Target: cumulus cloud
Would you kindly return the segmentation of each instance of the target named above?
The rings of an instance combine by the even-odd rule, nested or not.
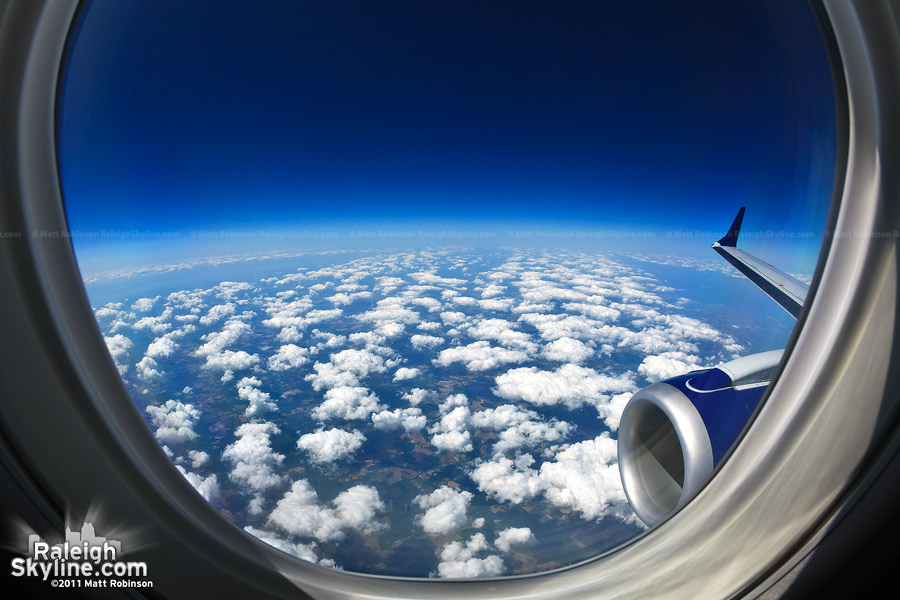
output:
[[[513,405],[506,404],[493,409],[482,410],[472,414],[471,422],[474,427],[489,428],[500,432],[499,439],[494,445],[493,449],[495,453],[501,453],[512,450],[518,450],[524,447],[533,447],[544,443],[561,441],[575,429],[571,424],[553,419],[543,422],[535,411],[521,409]]]
[[[306,380],[311,382],[315,390],[326,388],[358,386],[360,380],[374,373],[384,373],[388,367],[383,357],[378,354],[367,349],[347,349],[331,355],[329,363],[316,363],[312,366],[315,373],[305,376]]]
[[[583,342],[569,337],[564,337],[555,340],[545,345],[540,353],[545,359],[567,363],[580,363],[584,361],[593,354],[593,350]]]
[[[656,382],[683,374],[699,368],[700,361],[699,357],[682,352],[672,351],[663,353],[658,355],[645,357],[638,369],[638,373],[651,382]]]
[[[237,351],[225,350],[218,354],[208,356],[204,368],[212,370],[228,371],[243,370],[251,368],[260,362],[258,354],[250,354],[245,351]]]
[[[154,333],[160,334],[172,328],[172,324],[167,321],[172,315],[171,308],[166,308],[163,313],[155,317],[148,316],[142,318],[135,322],[132,326],[135,330],[149,330]]]
[[[195,351],[195,355],[207,358],[203,368],[214,370],[229,371],[247,369],[257,364],[260,360],[258,355],[242,351],[225,350],[241,337],[250,333],[251,329],[250,325],[238,318],[234,318],[227,321],[222,330],[204,335],[201,339],[206,342]]]
[[[244,377],[237,384],[238,394],[239,398],[248,402],[248,406],[245,410],[245,416],[250,417],[258,416],[266,412],[279,410],[277,406],[272,400],[269,393],[263,392],[257,387],[261,385],[261,381],[255,377]]]
[[[236,307],[235,303],[225,303],[227,304],[216,305],[210,308],[207,315],[199,318],[199,324],[206,326],[219,321],[228,316],[234,314]]]
[[[218,499],[220,492],[220,488],[215,474],[210,475],[205,478],[195,473],[187,471],[180,465],[176,465],[177,469],[208,503]]]
[[[416,496],[413,500],[421,509],[425,509],[424,513],[417,518],[418,523],[427,534],[434,535],[441,535],[449,533],[466,525],[468,521],[467,510],[473,494],[467,491],[458,491],[445,485],[440,487],[429,494]]]
[[[411,379],[417,377],[420,373],[420,369],[414,368],[401,367],[394,373],[393,381],[396,382]]]
[[[117,334],[109,337],[104,336],[104,340],[112,358],[120,375],[124,375],[128,371],[129,367],[126,361],[128,360],[128,351],[133,345],[131,340],[121,334]]]
[[[140,298],[132,304],[131,309],[137,312],[147,312],[152,309],[155,303],[159,300],[160,296],[158,296],[151,298]]]
[[[192,468],[199,468],[203,466],[209,462],[210,458],[209,454],[205,451],[191,450],[186,453],[191,461]]]
[[[444,561],[465,561],[471,558],[477,553],[486,550],[490,547],[483,533],[480,532],[473,535],[468,542],[456,541],[450,542],[441,549],[440,558]]]
[[[402,429],[408,432],[421,430],[427,424],[427,419],[422,413],[421,409],[413,407],[414,408],[397,409],[390,411],[383,411],[372,414],[372,421],[374,426],[379,429],[392,431]]]
[[[184,404],[179,401],[171,399],[159,406],[148,405],[145,410],[150,415],[152,423],[157,427],[155,435],[162,443],[181,443],[195,439],[197,435],[193,430],[193,426],[202,413],[191,404]]]
[[[177,349],[179,344],[173,340],[178,334],[172,335],[176,332],[172,332],[157,338],[152,342],[149,345],[145,354],[153,359],[168,357]]]
[[[530,455],[524,454],[514,460],[503,456],[496,456],[493,460],[481,462],[476,466],[470,474],[470,478],[477,484],[479,489],[490,497],[500,502],[508,502],[516,504],[520,504],[541,492],[543,488],[537,472],[529,468],[535,460]]]
[[[504,572],[504,565],[500,556],[490,555],[484,558],[479,558],[474,555],[490,548],[483,533],[476,533],[465,544],[461,541],[452,541],[442,548],[440,556],[441,560],[438,566],[438,576],[444,578],[465,578],[492,577],[500,575]]]
[[[434,361],[434,365],[446,367],[456,362],[463,362],[469,371],[482,371],[492,369],[507,363],[521,363],[528,359],[528,354],[523,351],[491,346],[488,341],[478,341],[468,345],[444,349]]]
[[[616,443],[606,432],[595,438],[572,444],[558,453],[553,460],[546,461],[537,469],[533,468],[535,460],[529,455],[522,455],[513,460],[503,456],[496,456],[490,461],[480,462],[469,475],[482,491],[497,501],[519,504],[540,494],[552,504],[577,511],[586,520],[598,520],[610,516],[626,522],[639,524],[626,499],[618,469]]]
[[[298,558],[315,564],[319,564],[333,568],[339,568],[332,559],[326,558],[320,558],[315,551],[316,546],[314,543],[306,544],[292,542],[284,539],[269,531],[258,529],[248,525],[243,530],[269,545]]]
[[[303,537],[311,537],[323,542],[342,539],[346,536],[343,530],[344,524],[333,509],[321,506],[316,492],[306,479],[301,479],[293,483],[291,488],[279,501],[268,517],[268,523],[276,526],[288,533]]]
[[[611,439],[607,432],[595,438],[574,444],[556,455],[555,459],[544,463],[540,469],[540,477],[545,496],[551,503],[576,510],[587,520],[597,520],[609,516],[637,524],[637,519],[629,505],[623,489],[618,468],[616,440]]]
[[[494,543],[495,547],[504,552],[509,552],[512,545],[529,545],[535,543],[536,539],[530,528],[526,527],[516,528],[512,527],[500,531]]]
[[[375,488],[363,485],[356,485],[338,495],[333,502],[337,516],[343,522],[345,527],[366,534],[385,528],[385,524],[378,523],[375,519],[378,513],[382,512],[386,507]]]
[[[309,350],[292,344],[287,344],[280,347],[276,353],[268,359],[268,369],[274,371],[284,371],[293,368],[297,368],[306,364],[310,361],[309,356]]]
[[[306,479],[301,479],[293,483],[291,488],[279,501],[268,518],[269,523],[292,535],[314,538],[322,542],[344,540],[347,530],[367,534],[385,527],[374,519],[386,508],[375,488],[363,485],[357,485],[339,494],[333,501],[333,508],[321,504],[316,492]]]
[[[234,464],[228,478],[239,485],[244,487],[258,498],[262,492],[278,485],[283,479],[273,470],[282,464],[285,456],[272,451],[270,436],[281,432],[272,422],[243,423],[235,432],[238,440],[227,446],[222,455],[225,460]]]
[[[400,323],[408,325],[417,323],[420,319],[419,313],[406,307],[404,298],[388,297],[377,302],[375,308],[355,316],[358,321],[379,323],[390,322]]]
[[[373,412],[383,410],[385,407],[379,403],[378,398],[366,388],[357,386],[342,386],[329,389],[325,394],[325,401],[312,410],[312,416],[321,421],[332,419],[367,420]]]
[[[468,429],[471,424],[471,416],[470,409],[466,406],[458,406],[442,416],[441,420],[430,428],[429,432],[433,434],[431,442],[436,449],[446,451],[467,452],[472,450],[471,435]]]
[[[538,406],[548,406],[562,403],[571,408],[575,408],[585,403],[591,403],[598,397],[611,392],[618,393],[635,390],[635,383],[630,373],[613,376],[598,373],[588,368],[567,364],[551,372],[539,370],[535,367],[528,367],[513,369],[502,375],[496,377],[494,392],[497,396],[511,400],[523,400]]]
[[[315,432],[302,435],[299,439],[297,444],[298,448],[307,452],[314,463],[331,463],[351,457],[361,446],[367,438],[358,430],[348,431],[333,428],[326,430],[322,428]]]
[[[137,375],[141,380],[149,381],[161,377],[163,373],[158,368],[158,363],[152,358],[148,356],[144,356],[135,366]]]
[[[515,330],[516,324],[503,319],[492,318],[480,320],[468,328],[468,335],[477,340],[488,340],[495,341],[506,347],[519,349],[528,353],[532,353],[537,349],[537,345],[531,340],[531,336],[524,332]]]

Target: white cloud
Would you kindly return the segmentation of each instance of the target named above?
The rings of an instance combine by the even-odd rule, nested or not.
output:
[[[311,461],[319,464],[326,463],[331,463],[351,457],[361,446],[366,439],[362,433],[356,430],[351,432],[334,428],[326,430],[322,428],[313,433],[304,434],[299,439],[297,444],[298,448],[308,453]]]
[[[538,475],[534,470],[529,468],[533,463],[534,458],[527,454],[518,457],[515,461],[504,456],[497,456],[492,460],[479,463],[470,474],[471,479],[477,484],[479,489],[490,497],[500,502],[508,502],[519,504],[533,497],[542,491],[543,487]]]
[[[408,432],[420,430],[426,425],[427,420],[420,408],[406,408],[404,409],[396,409],[392,411],[383,411],[372,414],[372,421],[375,428],[390,431],[397,430],[401,428]]]
[[[257,354],[250,354],[245,351],[237,351],[225,350],[220,353],[208,356],[203,367],[210,370],[231,371],[248,369],[259,363],[260,360]]]
[[[463,312],[451,311],[440,312],[440,316],[444,324],[447,325],[461,324],[466,322],[468,318]]]
[[[202,413],[191,404],[183,404],[182,402],[171,399],[159,406],[148,405],[145,410],[150,416],[152,422],[157,428],[155,435],[162,443],[180,443],[194,439],[198,436],[193,430],[193,426]]]
[[[478,341],[465,346],[455,347],[446,349],[440,352],[439,357],[432,362],[436,365],[445,367],[457,362],[463,362],[469,371],[482,371],[495,368],[505,363],[521,363],[528,359],[528,355],[520,350],[512,350],[501,347],[492,347],[488,341]]]
[[[495,555],[490,555],[484,558],[477,558],[475,555],[486,550],[490,547],[482,533],[476,533],[464,544],[460,541],[452,541],[442,548],[440,556],[441,560],[438,566],[438,575],[443,578],[461,578],[494,577],[504,573],[504,565],[502,559]]]
[[[177,469],[208,503],[217,499],[220,493],[220,488],[215,473],[204,478],[196,473],[187,471],[180,465],[176,465]]]
[[[314,389],[319,390],[324,388],[351,387],[358,385],[360,379],[372,374],[385,372],[388,368],[383,357],[367,349],[347,349],[331,355],[329,363],[316,363],[312,366],[315,373],[306,376],[305,379],[312,382]]]
[[[431,442],[436,449],[444,451],[466,452],[474,450],[471,441],[471,433],[467,430],[471,423],[471,414],[468,406],[458,406],[442,416],[441,420],[430,428],[429,432],[433,434]]]
[[[611,322],[616,320],[622,315],[620,311],[612,307],[589,303],[582,302],[582,303],[571,302],[563,304],[563,308],[570,311],[579,312],[588,317],[603,322]]]
[[[354,317],[363,322],[395,322],[409,325],[417,323],[420,319],[419,313],[404,306],[404,299],[400,298],[390,297],[378,301],[375,308]]]
[[[485,558],[472,558],[465,561],[445,561],[438,564],[438,575],[442,578],[474,578],[495,577],[503,574],[505,568],[502,559],[496,555],[490,555]]]
[[[465,280],[457,278],[448,278],[440,276],[433,272],[415,272],[408,275],[419,284],[427,284],[450,287],[451,288],[463,286],[467,283]]]
[[[417,377],[420,373],[420,369],[416,368],[401,367],[394,373],[393,381],[396,382],[411,379]]]
[[[536,328],[544,340],[550,341],[562,338],[585,339],[595,339],[601,336],[603,329],[599,322],[582,316],[572,315],[526,313],[519,316],[519,321],[527,323]]]
[[[475,325],[468,328],[468,335],[479,340],[493,340],[506,347],[519,349],[532,354],[538,346],[531,340],[531,336],[527,333],[515,330],[516,324],[502,319],[492,318],[478,321]]]
[[[235,483],[246,487],[257,495],[262,492],[279,484],[282,480],[281,476],[274,472],[274,467],[281,465],[284,459],[283,455],[274,452],[271,447],[270,436],[280,433],[278,427],[268,421],[259,423],[245,423],[238,427],[235,434],[238,438],[235,442],[226,447],[222,455],[224,459],[235,464],[228,477]]]
[[[557,454],[554,460],[546,462],[540,467],[540,478],[546,499],[555,505],[575,509],[587,520],[597,520],[609,516],[636,524],[637,520],[625,496],[618,468],[616,443],[606,432],[597,437],[574,444]]]
[[[178,347],[180,345],[174,341],[172,332],[155,339],[147,348],[146,355],[153,358],[162,358],[170,356]]]
[[[520,409],[512,405],[507,404],[496,408],[479,411],[473,414],[471,420],[473,427],[487,427],[500,432],[499,438],[492,448],[495,453],[501,453],[512,450],[518,450],[524,447],[533,447],[543,443],[560,441],[569,435],[574,429],[572,425],[552,419],[546,422],[541,420],[538,414],[533,411]]]
[[[202,356],[207,356],[221,352],[225,348],[230,346],[241,337],[250,333],[251,329],[250,325],[240,319],[234,318],[225,323],[221,331],[214,332],[204,335],[201,339],[206,340],[204,344],[198,348],[195,355]]]
[[[417,406],[432,393],[430,391],[422,388],[413,388],[411,391],[403,395],[402,398],[407,400],[412,406]]]
[[[309,362],[309,350],[292,344],[287,344],[280,347],[276,353],[268,359],[268,369],[274,371],[284,371],[293,368],[297,368]]]
[[[434,347],[443,343],[444,339],[440,337],[422,334],[416,334],[411,336],[410,341],[414,347],[418,349]]]
[[[367,534],[385,528],[386,525],[375,521],[376,515],[384,510],[385,506],[376,489],[370,486],[356,485],[338,495],[334,501],[335,511],[338,517],[348,528]]]
[[[325,393],[325,401],[312,410],[312,416],[321,421],[337,418],[350,420],[359,419],[368,419],[373,412],[382,410],[386,407],[378,403],[378,398],[366,388],[355,386],[342,386],[332,388]]]
[[[442,548],[440,556],[442,561],[465,561],[470,559],[477,553],[486,550],[490,547],[483,533],[480,532],[473,535],[464,545],[462,541],[452,541]]]
[[[261,381],[255,377],[243,377],[237,384],[238,394],[239,398],[248,402],[248,406],[245,411],[245,416],[250,417],[254,417],[266,412],[279,410],[277,406],[271,399],[270,394],[263,392],[257,387],[261,385]]]
[[[477,303],[481,309],[493,311],[508,311],[512,306],[514,302],[512,299],[506,298],[501,299],[499,298],[490,298],[488,299],[484,299],[477,301]]]
[[[147,316],[142,318],[134,323],[132,326],[135,330],[139,330],[148,329],[154,333],[160,334],[172,328],[172,324],[167,321],[171,315],[171,308],[166,308],[163,313],[158,316],[154,317]]]
[[[128,370],[129,367],[126,361],[128,360],[128,351],[133,345],[130,339],[121,334],[117,334],[110,337],[103,337],[112,358],[120,375],[124,375]]]
[[[293,483],[291,488],[277,503],[268,518],[268,522],[293,535],[304,537],[311,537],[323,542],[342,539],[346,536],[343,530],[344,524],[333,509],[320,506],[316,492],[306,479],[301,479]]]
[[[545,345],[541,353],[544,358],[555,361],[567,363],[581,363],[593,354],[593,350],[588,346],[579,340],[567,337],[563,337],[555,340]]]
[[[449,533],[466,525],[468,521],[467,510],[473,494],[467,491],[458,491],[448,486],[441,486],[430,494],[416,496],[413,500],[421,509],[425,509],[424,513],[416,519],[419,524],[429,535],[441,535]]]
[[[499,532],[494,544],[498,549],[504,552],[509,552],[511,549],[511,545],[528,545],[536,543],[536,539],[529,527],[522,527],[518,528],[512,527]]]
[[[225,303],[227,304],[216,305],[210,308],[207,314],[199,319],[199,324],[206,326],[219,321],[228,316],[234,314],[236,307],[235,303]]]
[[[248,525],[243,530],[269,545],[298,558],[315,564],[319,564],[333,568],[338,568],[332,559],[324,558],[320,558],[315,552],[316,545],[290,542],[279,537],[275,534],[265,530],[261,530]]]
[[[585,520],[597,520],[610,516],[634,524],[638,522],[626,499],[618,470],[616,442],[606,432],[595,438],[571,445],[559,452],[552,461],[546,461],[537,469],[532,468],[535,460],[529,455],[520,455],[515,461],[503,456],[496,456],[493,460],[479,463],[470,475],[481,491],[498,501],[519,504],[541,493],[547,501],[558,506],[577,510]]]
[[[154,359],[145,355],[140,362],[135,365],[138,377],[146,381],[161,377],[164,373],[158,370],[158,365]]]
[[[646,356],[638,369],[638,373],[651,382],[656,382],[683,374],[699,368],[700,360],[698,357],[681,352],[671,351],[654,356]]]
[[[469,402],[467,396],[464,394],[454,394],[449,396],[439,405],[439,409],[442,414],[444,414],[457,407],[469,406]]]
[[[194,450],[189,450],[187,454],[190,459],[193,468],[199,468],[203,466],[209,462],[210,458],[209,454],[207,452]]]
[[[269,517],[268,522],[293,535],[314,538],[322,542],[343,540],[346,536],[345,529],[366,534],[381,529],[385,526],[375,521],[375,517],[386,508],[377,491],[369,486],[357,485],[339,494],[333,501],[334,508],[323,506],[319,501],[318,495],[306,479],[302,479],[293,483],[291,488],[279,501]]]
[[[611,392],[618,393],[635,390],[635,383],[630,373],[613,376],[598,373],[588,368],[567,364],[551,372],[539,370],[535,367],[517,368],[495,378],[496,386],[494,393],[502,398],[512,400],[523,400],[539,406],[547,406],[561,403],[571,408],[575,408],[585,403],[592,403],[600,396]]]
[[[151,298],[140,298],[132,304],[131,309],[137,312],[146,312],[152,309],[155,303],[159,300],[160,296],[158,296]]]

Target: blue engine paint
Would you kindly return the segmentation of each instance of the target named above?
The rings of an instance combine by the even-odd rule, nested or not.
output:
[[[681,391],[693,404],[699,413],[706,427],[712,447],[714,466],[718,465],[740,435],[759,403],[768,386],[762,385],[738,390],[730,386],[731,382],[723,372],[717,369],[708,369],[700,372],[693,372],[663,381]],[[707,392],[699,392],[687,386],[688,380],[695,389],[709,389],[711,385],[723,384],[727,386]],[[724,383],[716,372],[726,376]]]
[[[728,374],[718,368],[712,368],[700,374],[688,379],[690,387],[703,392],[708,392],[731,387],[732,381]]]

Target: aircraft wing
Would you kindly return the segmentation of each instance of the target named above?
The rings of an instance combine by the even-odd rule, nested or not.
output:
[[[754,256],[736,247],[745,210],[745,207],[741,207],[728,233],[712,245],[713,249],[755,284],[795,318],[798,318],[804,304],[809,288],[792,277]]]

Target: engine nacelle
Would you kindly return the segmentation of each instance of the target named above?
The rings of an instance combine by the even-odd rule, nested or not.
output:
[[[698,370],[651,385],[638,392],[628,401],[620,421],[618,439],[618,462],[625,492],[634,511],[649,526],[655,525],[685,505],[698,491],[733,445],[753,414],[784,353],[779,350],[747,356],[709,369]]]

